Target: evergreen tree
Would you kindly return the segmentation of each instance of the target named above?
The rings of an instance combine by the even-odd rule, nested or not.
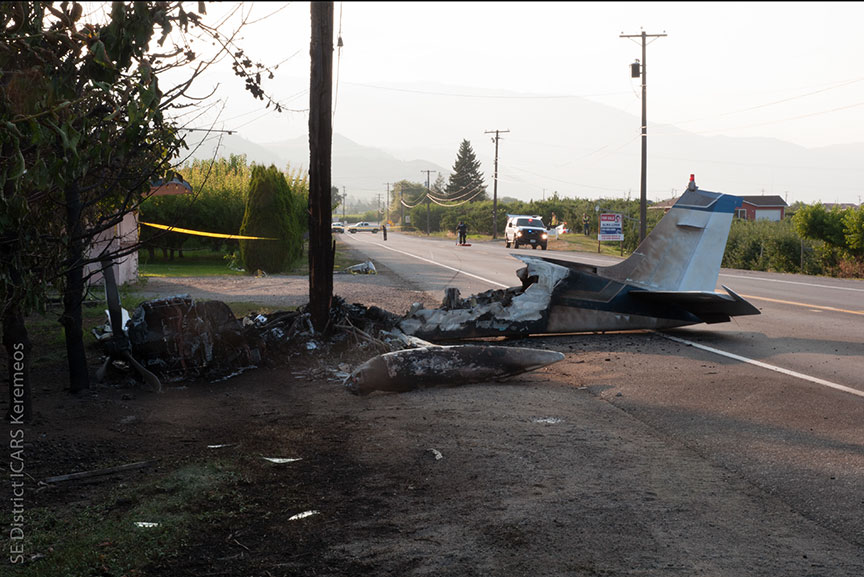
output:
[[[447,199],[451,201],[467,201],[476,202],[488,200],[483,173],[479,170],[480,164],[468,140],[463,140],[458,151],[456,160],[453,166],[453,171],[450,175],[446,190]]]
[[[298,213],[302,213],[302,205],[298,191],[292,191],[291,187],[282,172],[272,165],[268,168],[255,165],[252,170],[244,217],[240,230],[240,235],[273,238],[278,240],[240,240],[241,258],[245,269],[250,275],[259,270],[272,274],[282,272],[293,266],[302,254],[302,242],[303,228]]]

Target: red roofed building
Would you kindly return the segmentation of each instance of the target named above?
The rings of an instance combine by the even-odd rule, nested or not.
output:
[[[122,221],[99,235],[94,239],[88,255],[92,258],[104,252],[113,253],[131,250],[128,255],[118,259],[114,264],[114,275],[118,285],[134,282],[138,279],[138,254],[133,247],[139,243],[138,218],[138,211],[134,210],[124,215]],[[150,195],[157,196],[188,194],[193,192],[191,185],[178,175],[173,179],[169,181],[158,180],[151,183]],[[85,274],[91,274],[89,284],[101,284],[103,280],[99,263],[92,263],[85,268]]]
[[[785,217],[785,210],[789,207],[782,197],[775,195],[761,195],[759,196],[740,196],[742,203],[736,209],[736,216],[743,219],[753,221],[763,220],[776,221],[782,221]]]

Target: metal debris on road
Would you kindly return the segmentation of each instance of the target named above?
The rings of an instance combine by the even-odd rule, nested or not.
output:
[[[439,386],[449,387],[502,379],[546,366],[564,359],[564,355],[560,352],[538,349],[485,345],[456,345],[425,347],[401,350],[379,355],[360,365],[344,383],[348,391],[357,395],[366,395],[374,391],[406,392],[420,388]]]

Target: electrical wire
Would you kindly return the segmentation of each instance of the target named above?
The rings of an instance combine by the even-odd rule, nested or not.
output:
[[[417,201],[417,203],[413,205],[410,204],[405,202],[404,199],[400,199],[400,201],[401,205],[406,207],[407,208],[412,209],[420,205],[428,196],[428,194],[424,193]]]
[[[522,95],[467,94],[452,93],[390,87],[356,82],[348,82],[347,84],[380,90],[411,93],[415,94],[464,98],[491,99],[538,100],[558,99],[589,98],[604,96],[614,96],[628,94],[625,92],[613,92],[581,95],[575,94]]]
[[[431,196],[431,191],[430,194],[431,198],[439,200],[443,202],[461,200],[464,198],[469,197],[473,198],[481,193],[485,193],[485,184],[481,183],[473,185],[475,187],[469,190],[468,191],[467,186],[462,188],[460,191],[456,191],[452,194],[448,194],[447,197],[437,197]]]
[[[859,77],[802,94],[749,107],[705,117],[668,123],[676,125],[685,124],[713,119],[760,109],[788,102],[844,87],[853,84],[864,81],[864,77]],[[827,113],[842,109],[842,108],[831,110],[821,113]],[[860,103],[849,107],[860,105]],[[795,119],[799,117],[794,117],[790,119]],[[820,113],[810,113],[813,114],[822,114]]]

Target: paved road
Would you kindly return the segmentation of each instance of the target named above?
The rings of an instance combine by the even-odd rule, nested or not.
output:
[[[718,281],[751,301],[763,314],[733,319],[730,323],[699,325],[661,332],[545,337],[543,345],[563,351],[604,352],[609,368],[590,388],[597,395],[653,428],[660,437],[683,445],[776,501],[774,507],[792,512],[805,522],[814,524],[814,532],[835,540],[839,546],[864,551],[864,282],[858,281],[723,269]],[[444,287],[458,286],[463,296],[520,283],[514,273],[524,265],[501,242],[474,243],[472,247],[456,247],[454,242],[390,233],[385,243],[380,235],[345,235],[339,239],[404,278],[407,286],[443,295]],[[587,253],[526,250],[527,254],[606,265],[619,259]],[[830,567],[815,567],[813,575],[832,575]],[[754,519],[765,512],[753,511]]]
[[[761,369],[791,371],[790,377],[802,379],[864,396],[864,281],[733,270],[722,270],[718,283],[718,291],[723,284],[749,300],[762,311],[763,315],[737,318],[730,323],[696,326],[663,333],[674,337],[688,340],[697,339],[705,347],[768,365]],[[520,283],[514,272],[525,265],[512,254],[536,255],[601,265],[611,264],[621,259],[588,253],[505,249],[502,242],[478,242],[469,247],[458,247],[450,241],[389,233],[386,243],[381,235],[364,234],[344,235],[343,240],[411,283],[429,292],[442,294],[446,287],[458,287],[463,296],[501,287],[516,286]]]

